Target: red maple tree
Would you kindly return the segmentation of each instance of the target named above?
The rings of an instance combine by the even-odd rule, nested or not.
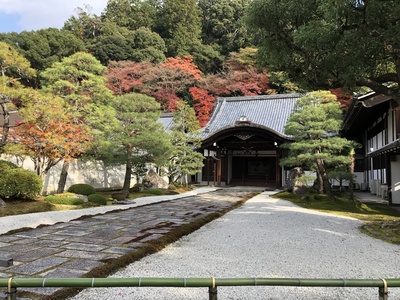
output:
[[[214,95],[210,94],[207,90],[196,87],[190,87],[189,91],[193,99],[193,107],[196,113],[197,118],[201,127],[205,126],[209,120],[212,114],[213,109],[215,104],[216,98]]]
[[[193,57],[189,55],[187,55],[183,57],[173,57],[167,58],[167,60],[161,64],[164,67],[172,69],[176,69],[181,71],[186,74],[193,77],[195,79],[193,80],[202,81],[202,76],[201,78],[202,73],[201,71],[193,61]]]
[[[105,75],[108,80],[107,83],[107,87],[116,95],[120,95],[137,91],[141,91],[140,90],[143,84],[143,77],[146,73],[150,72],[153,67],[149,62],[143,62],[137,63],[129,61],[123,61],[119,62],[113,62],[109,64],[108,70],[108,74]]]
[[[126,93],[136,92],[146,94],[155,98],[161,105],[164,112],[171,112],[176,110],[177,104],[181,101],[191,102],[201,126],[205,125],[211,116],[215,101],[217,96],[248,96],[271,93],[268,83],[268,78],[266,70],[258,70],[256,66],[247,60],[242,60],[240,54],[231,54],[230,58],[225,62],[223,69],[220,73],[205,76],[193,61],[192,56],[176,57],[171,57],[156,65],[148,63],[121,62],[113,63],[109,66],[108,81],[109,88],[116,94],[120,95]],[[188,93],[192,99],[187,99]]]
[[[331,93],[337,96],[337,100],[341,103],[341,107],[343,110],[347,110],[347,109],[351,103],[352,99],[352,96],[348,94],[347,94],[340,88],[336,88],[334,89],[330,89]]]

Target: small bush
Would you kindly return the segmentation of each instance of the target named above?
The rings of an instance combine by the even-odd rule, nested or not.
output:
[[[72,195],[67,193],[63,194],[59,194],[46,196],[45,199],[47,202],[55,204],[68,205],[81,205],[85,202],[83,200]]]
[[[96,192],[94,188],[91,185],[87,184],[73,184],[75,185],[71,185],[68,189],[68,192],[73,193],[84,195],[89,196],[87,195],[95,194]]]
[[[107,203],[107,198],[101,194],[97,194],[99,193],[95,194],[92,194],[88,196],[88,201],[94,203],[101,205],[106,205]]]
[[[171,184],[168,186],[169,191],[170,190],[176,190],[177,188],[175,185]]]
[[[145,190],[141,192],[141,193],[153,195],[164,195],[164,193],[161,189],[157,188],[155,188],[153,189]]]
[[[3,160],[0,160],[0,170],[2,171],[11,169],[15,169],[19,167],[18,166],[11,162]]]
[[[40,193],[43,185],[41,178],[35,173],[31,171],[23,169],[18,167],[14,168],[10,167],[9,169],[5,168],[1,170],[0,183],[0,197],[3,198],[17,197],[22,198],[28,198],[33,199],[37,197]]]

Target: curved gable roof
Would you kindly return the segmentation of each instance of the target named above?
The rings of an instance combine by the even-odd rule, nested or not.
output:
[[[174,124],[173,119],[173,114],[171,113],[162,113],[160,116],[160,117],[157,122],[161,123],[163,126],[166,132],[171,132],[171,128],[173,125]]]
[[[277,94],[275,95],[265,95],[238,97],[224,97],[218,98],[216,106],[212,117],[204,129],[202,135],[202,139],[207,139],[217,133],[224,129],[233,127],[243,116],[249,121],[249,125],[264,128],[273,132],[287,139],[291,138],[284,133],[284,128],[297,100],[303,95],[299,94]]]

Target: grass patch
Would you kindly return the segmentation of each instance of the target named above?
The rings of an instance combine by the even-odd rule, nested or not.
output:
[[[77,197],[75,197],[75,194],[69,193],[65,193],[61,194],[51,195],[45,197],[45,200],[50,203],[54,204],[69,205],[81,205],[85,202],[83,200]]]
[[[82,204],[78,205],[68,205],[72,203],[50,203],[44,200],[46,198],[40,195],[36,200],[14,199],[7,199],[6,202],[7,206],[4,208],[0,208],[0,217],[23,214],[52,211],[68,210],[72,210],[84,208],[88,208],[98,206],[96,203],[86,202]],[[192,189],[189,187],[180,187],[173,191],[166,189],[158,189],[154,193],[158,195],[170,195],[183,193]],[[151,192],[146,191],[142,192],[138,192],[130,193],[127,199],[134,199],[142,197],[155,196]],[[113,205],[113,200],[111,199],[111,195],[112,191],[103,191],[98,193],[102,195],[107,199],[107,205]]]
[[[287,192],[281,192],[270,196],[272,197],[287,200],[302,207],[343,216],[352,217],[360,220],[366,223],[361,227],[361,231],[375,238],[391,243],[400,245],[400,212],[392,207],[376,204],[366,204],[350,199],[347,194],[335,194],[335,200],[329,200],[326,195],[298,195]]]
[[[6,202],[7,206],[0,209],[0,217],[23,214],[40,212],[57,210],[56,206],[43,200],[20,200],[16,199],[16,200],[11,199],[10,201],[8,198]]]

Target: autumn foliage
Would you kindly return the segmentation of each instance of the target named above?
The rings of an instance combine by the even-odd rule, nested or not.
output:
[[[89,127],[83,124],[79,124],[72,122],[72,116],[64,111],[61,100],[60,102],[58,98],[38,97],[35,102],[26,107],[21,109],[21,113],[24,117],[24,122],[14,129],[14,140],[18,146],[20,154],[25,154],[30,156],[34,163],[36,173],[42,176],[46,174],[50,168],[57,164],[60,160],[64,159],[68,160],[79,155],[90,147],[90,142],[92,138],[89,133]],[[44,106],[46,102],[46,109],[42,109]]]
[[[345,110],[347,110],[347,109],[351,103],[352,99],[352,96],[343,92],[344,91],[340,88],[335,88],[337,89],[330,89],[331,93],[335,95],[336,95],[337,99],[341,104],[341,108]]]
[[[239,54],[231,54],[230,58],[226,61],[220,73],[207,75],[203,74],[194,62],[192,56],[176,57],[171,57],[156,65],[145,62],[136,63],[132,62],[114,62],[109,65],[109,72],[106,76],[108,80],[107,84],[114,94],[119,95],[133,92],[146,94],[155,98],[161,105],[163,112],[174,112],[179,102],[189,103],[195,110],[199,123],[203,126],[207,123],[211,116],[217,96],[249,96],[272,93],[268,85],[268,78],[266,70],[258,70],[255,65],[241,60]]]
[[[189,91],[193,99],[193,107],[196,113],[200,126],[205,126],[212,114],[213,109],[216,99],[216,97],[208,92],[207,90],[196,87],[190,87]]]

